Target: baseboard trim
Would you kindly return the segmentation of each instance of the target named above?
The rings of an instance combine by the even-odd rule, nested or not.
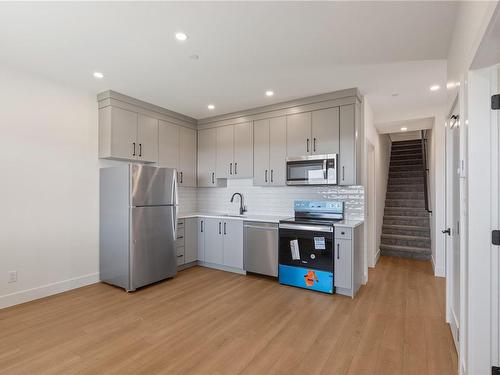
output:
[[[246,275],[246,271],[242,269],[235,268],[223,265],[216,264],[200,261],[198,261],[198,265],[204,267],[211,268],[228,272],[238,273],[239,274]]]
[[[445,269],[441,267],[436,267],[436,266],[433,254],[432,256],[431,254],[431,261],[434,272],[434,275],[437,277],[444,277],[446,276]]]
[[[380,258],[381,253],[380,248],[377,251],[376,255],[375,256],[374,268],[376,266]]]
[[[0,296],[0,309],[39,299],[64,292],[69,290],[74,289],[99,282],[99,273],[94,273],[58,282],[45,285],[38,287],[16,292],[2,296]]]

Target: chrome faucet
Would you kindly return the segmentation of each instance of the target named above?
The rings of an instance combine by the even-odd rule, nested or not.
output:
[[[244,215],[242,214],[247,211],[243,203],[243,197],[241,193],[239,193],[237,192],[232,195],[230,202],[233,203],[235,195],[239,195],[240,199],[240,207],[239,209],[240,215]]]

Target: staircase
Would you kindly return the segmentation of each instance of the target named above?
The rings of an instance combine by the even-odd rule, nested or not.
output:
[[[382,255],[396,256],[424,260],[429,260],[431,256],[430,229],[429,215],[425,208],[424,185],[424,176],[423,157],[421,140],[392,142],[390,166],[380,249]]]

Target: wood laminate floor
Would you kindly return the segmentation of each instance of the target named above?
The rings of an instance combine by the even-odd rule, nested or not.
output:
[[[106,284],[97,284],[0,311],[0,374],[281,374],[404,374],[457,374],[457,358],[448,326],[444,322],[445,280],[434,278],[430,262],[388,257],[381,257],[376,269],[370,270],[368,285],[361,288],[355,300],[337,295],[332,296],[280,285],[274,280],[253,276],[244,276],[198,267],[180,272],[175,279],[148,287],[130,294]]]

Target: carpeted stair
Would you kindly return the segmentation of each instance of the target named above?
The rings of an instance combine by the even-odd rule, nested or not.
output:
[[[392,142],[391,156],[387,191],[380,249],[382,255],[397,256],[416,259],[428,260],[431,256],[429,213],[425,210],[423,160],[421,140]]]

